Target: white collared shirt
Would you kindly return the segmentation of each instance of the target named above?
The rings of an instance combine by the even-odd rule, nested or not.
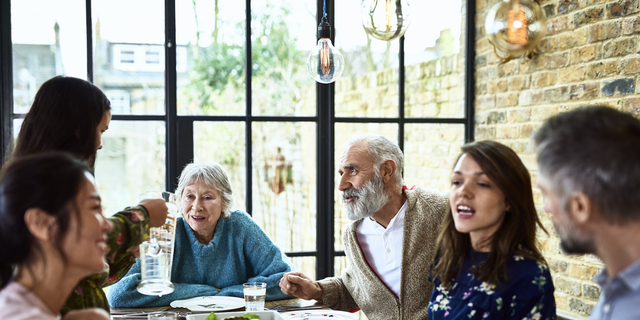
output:
[[[356,228],[357,238],[361,248],[368,263],[374,271],[387,286],[399,297],[401,269],[403,235],[405,214],[408,204],[407,200],[403,205],[395,216],[385,228],[373,220],[369,218],[362,219]]]

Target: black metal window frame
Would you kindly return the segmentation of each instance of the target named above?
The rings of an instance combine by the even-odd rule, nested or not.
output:
[[[335,84],[316,84],[316,116],[310,117],[284,116],[252,116],[251,19],[251,0],[246,0],[245,59],[246,85],[246,116],[183,116],[177,114],[177,90],[175,4],[175,0],[165,0],[165,115],[112,115],[112,121],[163,121],[166,126],[166,189],[172,191],[183,166],[194,160],[193,125],[195,121],[232,122],[245,122],[246,164],[246,211],[252,213],[252,128],[251,124],[255,122],[316,122],[317,176],[317,193],[316,251],[286,252],[289,257],[316,257],[316,279],[334,275],[334,259],[338,256],[345,256],[344,251],[335,251],[334,226],[334,184],[335,172],[334,153],[335,123],[398,123],[398,139],[400,148],[404,150],[405,124],[421,123],[426,124],[463,124],[465,128],[464,142],[474,141],[475,39],[475,1],[466,0],[465,27],[465,118],[406,118],[404,112],[405,107],[404,36],[399,39],[398,118],[377,118],[335,117]],[[2,123],[0,153],[6,157],[11,150],[13,142],[12,130],[13,120],[25,116],[13,113],[12,57],[10,0],[2,0],[0,4],[0,78],[0,122]],[[85,0],[86,6],[87,53],[87,79],[93,83],[93,33],[91,0]],[[327,16],[331,25],[335,27],[335,0],[327,0]],[[322,13],[323,0],[317,0],[317,12]],[[320,24],[321,14],[317,14],[317,20]],[[335,31],[331,38],[335,42]]]

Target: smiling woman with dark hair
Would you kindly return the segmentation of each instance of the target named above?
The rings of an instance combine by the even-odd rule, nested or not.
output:
[[[446,217],[438,241],[438,256],[432,275],[434,287],[428,310],[428,319],[555,319],[554,289],[548,267],[536,244],[536,227],[544,228],[540,222],[534,205],[531,180],[527,169],[514,151],[506,146],[494,141],[480,141],[464,145],[453,171],[450,194],[451,214]]]
[[[82,278],[103,271],[107,249],[107,234],[113,227],[102,214],[101,200],[97,192],[93,178],[84,165],[68,155],[48,154],[18,159],[6,167],[0,179],[0,254],[1,289],[0,294],[0,320],[59,320],[59,314],[68,296]],[[108,314],[95,308],[68,313],[63,319],[108,319]]]

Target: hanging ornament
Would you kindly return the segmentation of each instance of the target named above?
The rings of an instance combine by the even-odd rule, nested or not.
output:
[[[317,82],[325,84],[331,83],[337,80],[340,76],[344,68],[344,59],[342,54],[333,45],[331,41],[331,27],[326,16],[326,0],[323,7],[323,17],[318,27],[318,42],[316,48],[310,52],[307,61],[307,67],[310,74]]]
[[[507,60],[524,54],[530,56],[537,50],[537,46],[546,33],[546,20],[541,11],[539,4],[534,0],[503,0],[492,7],[488,13],[485,22],[485,29],[490,41],[498,51],[504,52],[507,56],[501,58]]]
[[[362,5],[361,14],[361,21],[366,32],[373,38],[386,41],[390,41],[400,37],[404,34],[411,21],[411,10],[407,0],[365,0]]]

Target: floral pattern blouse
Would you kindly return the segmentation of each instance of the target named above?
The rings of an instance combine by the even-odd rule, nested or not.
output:
[[[61,311],[62,315],[72,310],[87,308],[102,308],[109,312],[109,304],[103,288],[115,283],[125,276],[136,260],[132,252],[138,248],[139,244],[148,239],[149,235],[149,229],[148,214],[145,208],[141,206],[128,207],[109,218],[113,225],[113,230],[109,233],[107,242],[109,249],[106,258],[107,263],[105,269],[102,273],[92,275],[80,281],[77,287],[71,293]]]
[[[443,319],[480,319],[547,320],[556,319],[556,306],[554,296],[554,288],[548,267],[545,263],[515,255],[508,263],[508,281],[500,286],[480,281],[469,270],[488,258],[489,253],[481,252],[472,252],[466,259],[461,271],[455,280],[450,283],[449,287],[444,287],[439,279],[435,279],[434,286],[428,309],[428,319],[432,320]]]

